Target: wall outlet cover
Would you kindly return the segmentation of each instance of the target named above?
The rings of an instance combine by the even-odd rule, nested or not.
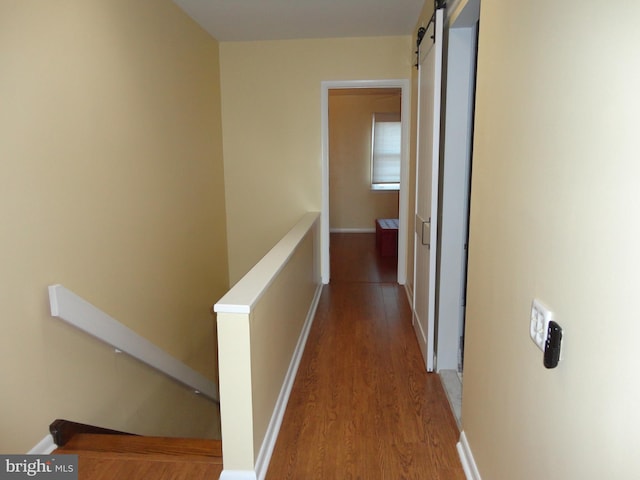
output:
[[[538,347],[541,351],[545,352],[545,344],[549,322],[554,319],[554,314],[547,306],[538,299],[534,299],[531,306],[530,327],[530,336],[532,340]]]

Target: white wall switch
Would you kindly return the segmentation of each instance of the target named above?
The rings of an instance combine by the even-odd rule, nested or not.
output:
[[[541,351],[545,352],[545,344],[549,322],[554,319],[554,315],[552,311],[538,299],[534,299],[532,303],[530,321],[530,336],[532,340],[538,347]]]

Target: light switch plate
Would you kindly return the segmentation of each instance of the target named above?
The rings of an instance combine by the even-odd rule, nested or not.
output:
[[[554,315],[552,311],[538,299],[534,299],[532,303],[530,321],[530,336],[533,342],[537,345],[540,350],[544,352],[545,348],[545,344],[549,322],[554,319]]]

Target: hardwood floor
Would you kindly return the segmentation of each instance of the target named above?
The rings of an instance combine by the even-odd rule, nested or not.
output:
[[[393,480],[404,479],[465,480],[455,447],[459,434],[437,374],[427,374],[411,324],[411,314],[404,289],[395,283],[395,259],[379,258],[375,252],[374,234],[331,234],[331,283],[324,288],[268,471],[267,480],[300,479],[333,479]]]
[[[348,282],[389,283],[396,283],[397,257],[383,257],[378,254],[375,247],[375,233],[360,233],[356,234],[342,233],[331,233],[330,251],[331,262],[330,267],[332,284]]]

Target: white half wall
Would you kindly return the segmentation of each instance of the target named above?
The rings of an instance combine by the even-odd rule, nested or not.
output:
[[[319,273],[319,212],[307,213],[280,242],[213,307],[218,315],[219,362],[220,368],[220,396],[224,473],[222,478],[261,479],[265,477],[289,396],[322,289]]]

